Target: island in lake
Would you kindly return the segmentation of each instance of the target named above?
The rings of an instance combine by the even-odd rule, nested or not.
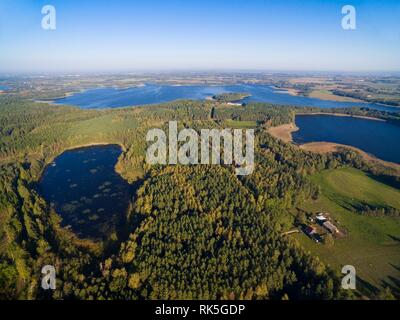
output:
[[[239,93],[222,93],[218,95],[213,96],[212,98],[217,101],[223,103],[236,103],[240,104],[240,103],[242,100],[251,96],[251,94],[247,93],[243,93],[237,92]]]

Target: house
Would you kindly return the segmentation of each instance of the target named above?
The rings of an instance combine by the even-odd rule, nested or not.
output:
[[[323,216],[318,216],[317,215],[316,220],[319,224],[322,224],[327,221],[327,220],[328,219]]]
[[[302,229],[305,234],[317,243],[321,241],[321,239],[315,227],[308,225],[303,225]]]
[[[316,217],[317,224],[318,222],[321,225],[323,225],[324,222],[328,221],[328,220],[324,215],[323,213],[319,213]]]
[[[316,234],[316,229],[313,227],[308,225],[304,225],[303,229],[306,234],[310,236],[314,234],[315,232]]]
[[[333,234],[335,234],[339,233],[339,229],[334,225],[331,222],[327,221],[323,223],[323,225],[327,230]]]

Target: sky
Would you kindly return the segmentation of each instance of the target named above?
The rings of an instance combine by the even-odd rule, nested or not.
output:
[[[400,0],[356,0],[352,1],[330,0],[229,0],[132,0],[128,1],[120,0],[63,0],[0,0],[0,72],[129,71],[221,70],[366,71],[400,71]],[[346,30],[342,29],[342,9],[343,5],[353,5],[356,10],[356,30]],[[42,29],[42,8],[46,5],[53,5],[56,10],[56,30],[46,30]]]

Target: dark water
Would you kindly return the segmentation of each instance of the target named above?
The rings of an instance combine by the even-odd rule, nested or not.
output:
[[[53,164],[47,167],[39,185],[40,191],[44,197],[54,208],[63,219],[62,226],[69,226],[79,236],[83,238],[104,238],[112,232],[126,212],[130,198],[129,193],[130,185],[115,172],[114,168],[122,149],[115,145],[89,147],[67,151],[56,158]]]
[[[318,142],[318,141],[339,143],[356,147],[381,159],[393,162],[400,163],[400,126],[387,122],[347,117],[320,115],[298,115],[296,118],[296,125],[301,129],[293,134],[293,141],[300,144],[311,142]]]
[[[357,106],[368,107],[380,110],[393,111],[400,111],[400,108],[363,103],[335,102],[306,97],[297,96],[293,96],[286,93],[278,93],[277,90],[267,85],[248,85],[244,84],[240,85],[220,86],[182,86],[160,85],[148,84],[142,87],[135,87],[126,89],[108,88],[95,89],[86,91],[64,98],[55,100],[57,104],[62,104],[75,105],[85,109],[94,108],[110,108],[162,103],[180,99],[187,99],[200,100],[218,94],[225,92],[246,92],[252,94],[242,102],[266,102],[278,104],[301,106],[313,106],[325,108],[339,108]]]

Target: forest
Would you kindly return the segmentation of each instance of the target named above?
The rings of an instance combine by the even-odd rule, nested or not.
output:
[[[236,106],[210,101],[180,101],[143,107],[96,110],[82,110],[74,107],[56,106],[11,96],[0,96],[0,299],[352,299],[357,297],[353,292],[340,289],[341,274],[308,252],[294,239],[281,235],[293,225],[291,210],[307,199],[317,199],[320,194],[320,187],[307,177],[322,170],[350,166],[399,184],[400,178],[389,168],[367,163],[356,152],[344,150],[325,155],[307,152],[273,138],[265,131],[268,127],[292,122],[298,109],[263,103]],[[123,150],[115,169],[126,181],[135,186],[128,212],[122,218],[118,232],[101,242],[79,238],[70,231],[61,227],[60,217],[41,196],[36,187],[45,167],[64,151],[99,143],[120,145]],[[164,128],[173,120],[196,130],[203,128],[221,128],[229,124],[233,127],[243,122],[254,124],[255,134],[255,169],[251,176],[236,177],[234,165],[164,165],[150,166],[145,163],[146,131],[156,127]],[[54,265],[57,273],[57,290],[44,291],[40,289],[41,267],[47,264]],[[397,212],[365,207],[366,214],[386,214],[399,216]],[[371,115],[368,110],[354,109],[341,111],[363,115]],[[385,118],[394,118],[389,114],[378,114]]]

